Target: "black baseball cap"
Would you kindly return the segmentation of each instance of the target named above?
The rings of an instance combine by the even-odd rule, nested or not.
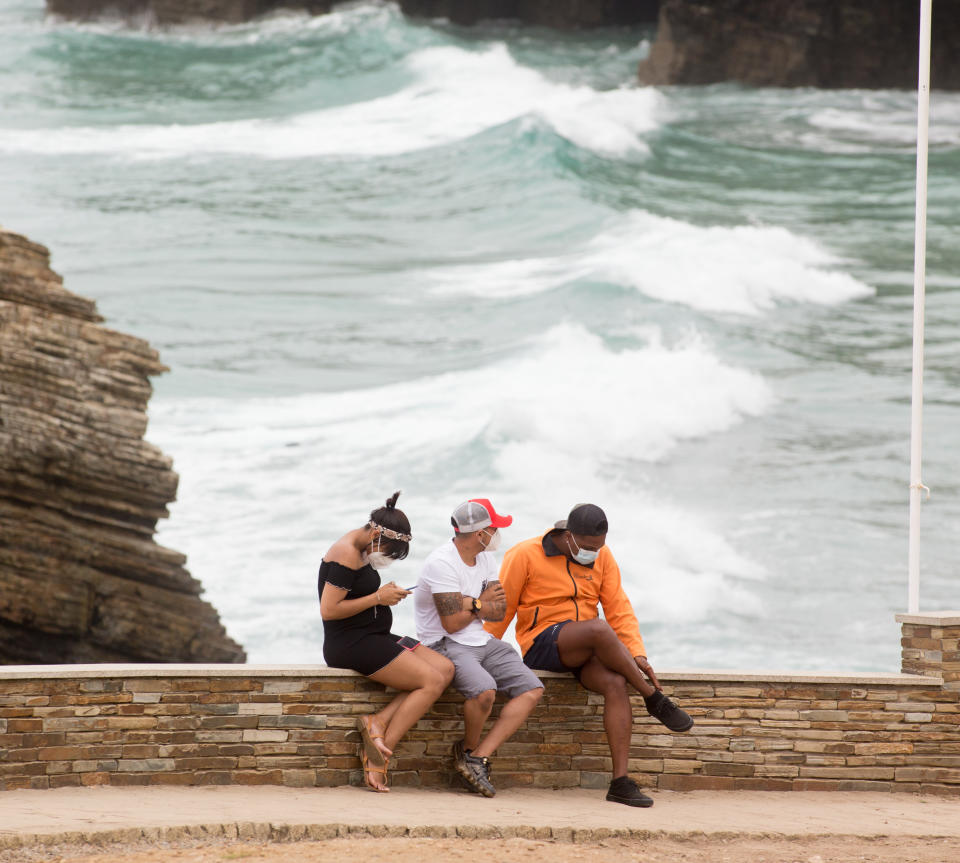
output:
[[[566,519],[556,522],[555,527],[559,529],[568,530],[574,534],[582,536],[598,536],[608,533],[608,523],[604,511],[598,506],[588,503],[581,503],[574,506]]]

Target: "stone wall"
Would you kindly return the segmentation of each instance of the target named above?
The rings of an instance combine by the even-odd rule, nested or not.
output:
[[[157,519],[167,515],[166,504],[175,498],[178,478],[168,457],[144,440],[151,387],[149,377],[166,371],[156,352],[143,340],[105,328],[92,300],[70,293],[50,268],[48,249],[0,228],[0,663],[139,661],[243,661],[243,649],[228,637],[213,606],[201,599],[202,585],[185,570],[185,556],[153,541]]]
[[[316,667],[196,666],[133,665],[0,669],[0,787],[7,789],[95,785],[280,784],[301,787],[361,784],[355,716],[378,709],[392,694],[354,673]],[[774,674],[734,672],[660,672],[663,687],[697,720],[692,733],[673,735],[647,716],[637,698],[630,770],[645,786],[663,789],[884,790],[960,795],[960,612],[949,614],[904,616],[904,663],[922,662],[923,674]],[[497,787],[604,787],[609,780],[610,761],[601,719],[602,699],[585,691],[569,676],[544,673],[545,697],[528,721],[494,758],[494,776]],[[462,735],[461,698],[448,691],[402,741],[391,766],[391,780],[395,785],[444,786],[457,782],[450,763],[450,747]]]

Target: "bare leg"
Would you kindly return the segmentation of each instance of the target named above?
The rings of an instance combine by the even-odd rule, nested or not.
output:
[[[614,779],[624,776],[628,773],[628,762],[633,720],[626,678],[610,670],[594,657],[581,668],[580,679],[582,685],[590,691],[601,693],[604,698],[604,707],[603,720],[612,758]]]
[[[372,734],[374,738],[374,743],[386,759],[392,755],[392,750],[387,747],[384,738],[385,732],[392,718],[409,694],[408,692],[401,692],[380,711],[371,715],[370,724]]]
[[[479,744],[484,725],[491,711],[495,701],[496,690],[491,689],[483,692],[477,697],[465,700],[464,705],[464,750],[475,750]]]
[[[506,703],[501,711],[499,716],[489,732],[471,754],[477,757],[488,757],[493,755],[497,748],[515,732],[526,719],[540,700],[544,691],[542,687],[538,687],[515,697]]]
[[[384,742],[389,749],[393,750],[401,738],[419,719],[444,691],[453,678],[454,666],[447,658],[421,645],[414,651],[405,651],[383,668],[371,675],[370,679],[405,692],[406,696],[394,708],[384,733]]]
[[[621,642],[612,628],[604,620],[570,622],[563,626],[558,635],[557,645],[561,661],[570,667],[579,667],[594,659],[623,678],[644,696],[648,696],[657,690],[645,679],[625,645]]]

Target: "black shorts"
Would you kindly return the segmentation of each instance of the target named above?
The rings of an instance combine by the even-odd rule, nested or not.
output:
[[[533,669],[546,670],[558,672],[572,672],[577,675],[581,667],[566,666],[561,662],[557,646],[557,640],[560,630],[571,620],[566,620],[550,626],[538,634],[523,658],[526,665]]]
[[[331,643],[325,640],[323,651],[327,666],[351,669],[367,676],[380,670],[406,650],[399,642],[401,636],[388,632],[386,633],[370,633],[349,645],[343,645],[336,642]]]

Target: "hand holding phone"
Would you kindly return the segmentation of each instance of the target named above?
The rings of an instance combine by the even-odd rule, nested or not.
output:
[[[378,591],[380,605],[395,606],[411,592],[398,586],[392,581],[381,586]]]

